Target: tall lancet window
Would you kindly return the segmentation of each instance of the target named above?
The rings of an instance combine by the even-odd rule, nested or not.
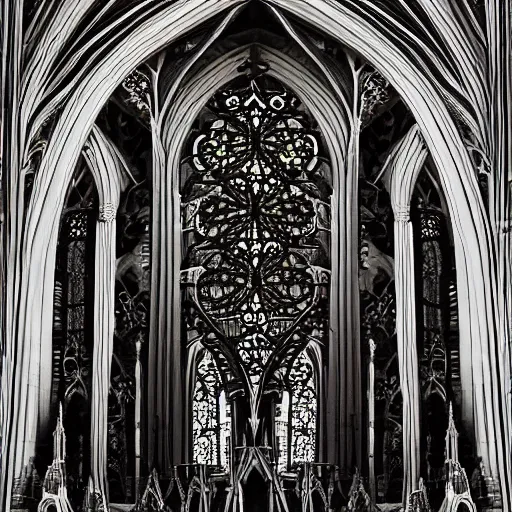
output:
[[[210,351],[204,351],[197,368],[197,372],[193,397],[193,422],[194,442],[193,449],[194,461],[198,463],[213,464],[227,467],[229,458],[230,415],[230,408],[225,399],[225,392],[222,390],[220,376]]]
[[[97,196],[92,174],[82,165],[78,165],[70,185],[61,219],[56,263],[54,301],[52,398],[52,408],[56,416],[60,402],[63,406],[63,416],[64,426],[67,431],[67,447],[68,451],[67,468],[68,487],[73,504],[78,506],[82,501],[89,475],[91,403],[92,388],[93,324],[94,266],[95,242],[95,225],[97,214]]]
[[[282,470],[301,462],[315,461],[317,408],[317,389],[315,381],[315,371],[311,360],[305,350],[294,361],[288,379],[288,389],[284,392],[282,401],[278,409],[276,431],[279,445],[278,462],[278,469]]]
[[[319,364],[314,366],[307,353],[313,346],[317,354],[327,345],[330,277],[330,169],[323,155],[322,140],[316,125],[297,97],[281,84],[264,74],[256,78],[240,77],[214,95],[200,114],[190,138],[182,168],[181,187],[184,257],[182,264],[182,296],[183,322],[190,364],[195,365],[194,382],[188,384],[192,395],[193,456],[196,462],[218,464],[227,459],[226,452],[238,453],[248,446],[257,446],[282,467],[315,459]]]

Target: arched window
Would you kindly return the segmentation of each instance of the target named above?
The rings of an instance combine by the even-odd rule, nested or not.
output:
[[[198,341],[205,350],[197,359],[193,388],[193,456],[195,462],[225,465],[228,439],[233,441],[232,449],[247,446],[264,446],[271,450],[271,456],[282,467],[298,462],[315,461],[317,388],[315,370],[305,350],[309,344],[327,345],[330,268],[330,197],[329,168],[322,152],[322,139],[313,121],[296,96],[278,82],[265,75],[240,77],[215,94],[202,111],[191,134],[181,172],[182,229],[184,252],[182,264],[182,306],[184,319],[185,343],[190,347]],[[231,412],[233,433],[228,433]]]
[[[444,477],[445,447],[445,433],[448,426],[448,403],[453,402],[455,415],[459,415],[460,400],[459,339],[456,295],[455,290],[456,278],[450,221],[444,197],[439,187],[439,178],[435,169],[426,168],[419,175],[413,198],[413,224],[415,231],[415,259],[418,263],[417,288],[418,347],[420,380],[420,388],[422,399],[422,468],[430,481],[441,481]],[[463,428],[460,439],[461,447],[467,443]],[[466,457],[466,450],[461,450],[461,460]]]
[[[79,505],[82,501],[89,475],[91,404],[92,387],[93,333],[93,321],[95,223],[97,212],[97,196],[92,174],[82,165],[78,165],[67,195],[65,206],[61,219],[55,276],[53,338],[52,406],[56,414],[60,402],[63,406],[64,426],[68,430],[67,445],[69,452],[74,454],[67,461],[68,488],[72,502]]]

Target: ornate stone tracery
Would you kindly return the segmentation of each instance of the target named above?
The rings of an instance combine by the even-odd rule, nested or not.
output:
[[[316,402],[315,375],[311,375],[302,382],[312,369],[311,363],[297,355],[310,343],[322,343],[326,333],[329,251],[329,207],[325,196],[329,191],[319,158],[319,143],[305,113],[300,110],[297,98],[277,83],[263,77],[217,93],[208,108],[214,116],[193,143],[192,165],[182,191],[183,228],[188,251],[185,257],[182,282],[187,290],[185,297],[200,319],[187,315],[198,326],[191,331],[221,364],[224,386],[229,386],[230,381],[238,382],[248,401],[247,405],[237,404],[239,421],[245,407],[251,412],[247,418],[252,431],[245,434],[252,443],[271,443],[273,427],[261,437],[260,427],[269,421],[260,419],[265,402],[260,398],[271,392],[289,388],[291,395],[289,404],[290,418],[285,442],[290,459],[287,464],[314,460],[315,450],[316,410],[309,411]],[[213,418],[212,431],[216,456],[198,456],[203,462],[218,463],[221,422]],[[219,380],[214,377],[208,395],[215,401],[220,393]],[[297,371],[294,361],[300,362],[305,372]],[[195,429],[194,452],[200,437]],[[234,428],[248,428],[241,423]]]
[[[321,124],[333,164],[332,222],[332,272],[314,272],[311,253],[330,245],[321,236],[312,250],[311,237],[330,215],[291,179],[268,208],[273,214],[286,193],[291,200],[282,204],[303,214],[280,226],[260,214],[256,221],[280,234],[270,249],[288,302],[278,318],[269,313],[277,302],[275,293],[259,294],[248,287],[275,273],[254,271],[267,255],[259,237],[247,236],[250,257],[243,258],[243,248],[223,261],[215,244],[228,238],[215,232],[220,217],[235,219],[228,228],[237,238],[248,232],[242,196],[259,199],[265,182],[266,165],[255,166],[262,178],[247,185],[242,178],[217,203],[198,197],[189,202],[205,203],[204,220],[193,226],[203,240],[194,251],[214,251],[185,273],[185,284],[199,290],[188,304],[193,336],[182,350],[178,281],[180,248],[177,164],[188,124],[198,111],[193,104],[243,71],[244,53],[233,50],[219,67],[199,58],[222,33],[243,29],[247,21],[238,19],[238,2],[190,2],[182,12],[182,5],[163,6],[153,12],[141,10],[149,19],[127,28],[110,9],[115,1],[93,15],[85,2],[74,12],[66,0],[47,15],[67,20],[56,38],[54,22],[39,35],[44,9],[32,9],[29,35],[12,40],[26,42],[26,48],[5,57],[24,76],[17,81],[5,72],[8,95],[2,98],[8,129],[2,143],[2,156],[13,176],[3,179],[2,278],[2,403],[19,404],[19,412],[2,407],[2,470],[0,474],[0,505],[9,507],[10,493],[23,495],[38,472],[32,469],[34,453],[45,457],[38,444],[50,427],[58,394],[91,402],[90,443],[78,431],[77,461],[70,461],[70,476],[79,479],[80,493],[87,485],[87,508],[105,505],[108,425],[130,424],[132,439],[120,445],[117,465],[129,450],[134,469],[118,471],[121,480],[132,478],[122,499],[140,499],[142,477],[157,465],[164,480],[174,473],[172,465],[187,461],[191,437],[186,432],[192,398],[184,383],[196,378],[204,345],[217,365],[214,410],[224,411],[217,443],[242,447],[240,482],[274,490],[278,508],[290,497],[285,479],[316,488],[325,506],[329,491],[320,492],[314,467],[277,480],[267,460],[274,459],[283,469],[295,460],[312,459],[312,424],[322,433],[314,447],[321,460],[331,456],[348,472],[365,458],[362,449],[365,410],[359,350],[359,310],[357,293],[357,212],[370,222],[376,210],[368,207],[377,179],[367,174],[361,192],[367,195],[359,211],[360,135],[396,101],[391,82],[414,113],[439,172],[434,181],[446,196],[443,208],[450,213],[458,274],[450,275],[446,297],[439,291],[444,255],[435,241],[435,215],[424,225],[426,258],[414,258],[423,274],[420,356],[416,361],[414,301],[406,292],[413,280],[410,198],[391,197],[395,226],[394,251],[375,242],[383,233],[362,234],[360,284],[365,297],[362,338],[373,343],[372,363],[378,366],[381,347],[391,348],[379,370],[377,399],[386,404],[386,478],[406,467],[404,493],[417,487],[417,411],[419,382],[422,396],[446,399],[455,388],[466,391],[456,409],[495,478],[502,478],[505,504],[510,502],[509,411],[506,406],[509,370],[506,350],[500,352],[496,340],[508,338],[507,301],[500,298],[507,272],[506,194],[499,191],[501,180],[485,170],[487,209],[478,191],[465,146],[471,139],[489,170],[507,168],[499,149],[494,155],[489,134],[507,138],[498,119],[487,132],[485,105],[502,105],[492,78],[500,67],[491,55],[488,65],[479,58],[481,49],[493,54],[495,46],[483,33],[467,42],[463,30],[479,31],[468,8],[457,14],[470,21],[462,27],[450,8],[439,18],[438,6],[420,2],[418,19],[389,16],[393,37],[384,36],[375,2],[367,2],[365,19],[353,3],[311,5],[307,1],[268,0],[274,19],[259,18],[302,49],[283,56],[271,44],[261,52],[271,65],[250,65],[244,70],[287,78]],[[95,251],[72,245],[67,263],[77,278],[53,283],[58,224],[72,172],[96,113],[116,85],[123,82],[124,98],[153,138],[148,206],[144,214],[147,228],[138,242],[120,255],[115,269],[118,191],[108,178],[121,161],[130,179],[133,162],[110,145],[110,160],[91,162],[98,149],[83,150],[88,163],[103,169],[94,176],[99,193]],[[447,38],[416,47],[418,61],[405,48],[405,26],[420,26],[427,17]],[[201,27],[202,33],[180,43],[170,72],[157,54],[147,67],[141,62],[189,29]],[[233,290],[242,297],[233,321],[219,295],[222,276],[240,285]],[[190,508],[195,493],[205,497],[214,476],[202,468],[191,480],[185,507]],[[280,162],[292,175],[295,161],[310,159],[314,141],[305,139],[291,158],[287,143]],[[86,259],[94,260],[93,321],[81,319],[83,289],[93,284]],[[31,161],[32,144],[51,112],[57,116],[39,156]],[[195,170],[204,172],[220,154],[197,143]],[[346,43],[382,70],[366,74],[351,53],[347,63],[341,43]],[[315,311],[319,288],[331,306],[329,327],[316,320],[326,312]],[[44,314],[55,297],[54,327],[67,332],[50,350],[52,317]],[[307,22],[323,34],[303,37],[309,29],[288,20],[288,13],[307,16]],[[231,147],[251,145],[226,124],[212,129],[232,136]],[[291,333],[292,343],[273,360],[273,339]],[[203,30],[203,23],[227,7],[234,7],[216,28]],[[230,507],[242,506],[245,488],[230,487]],[[442,296],[450,301],[449,330],[437,307]],[[459,350],[451,328],[458,315],[465,350]],[[212,333],[226,339],[254,336],[225,350]],[[231,453],[205,457],[225,469]],[[92,47],[78,49],[88,29],[95,36]],[[72,236],[85,231],[77,216],[68,228]],[[186,378],[179,372],[188,349],[192,352]],[[289,255],[279,243],[302,237]],[[261,388],[263,397],[248,400],[255,409],[247,413],[247,395]],[[72,465],[87,462],[90,444],[91,476]],[[301,427],[295,408],[313,413]],[[462,50],[455,54],[447,41],[462,41]],[[315,85],[298,60],[320,78]],[[183,14],[178,28],[168,21],[176,13]],[[285,122],[287,132],[302,131],[304,127]],[[111,383],[112,412],[109,422],[107,399]],[[414,33],[418,40],[431,37],[422,28]],[[90,326],[94,335],[89,347],[84,333]],[[220,203],[228,198],[238,206],[230,210]],[[296,456],[298,432],[306,439]],[[472,56],[478,65],[468,66],[468,45]],[[27,28],[22,22],[13,24],[16,33]],[[22,83],[20,99],[11,83]],[[168,497],[157,493],[160,509]],[[351,112],[350,88],[357,99]],[[234,160],[248,158],[236,149]],[[311,345],[301,339],[314,333]],[[429,431],[429,454],[435,443]],[[387,152],[380,146],[376,162]],[[309,312],[314,320],[300,324]],[[379,347],[377,332],[387,341]],[[405,154],[406,165],[417,157]],[[327,299],[327,281],[334,283]],[[4,361],[16,361],[6,371]],[[95,128],[88,143],[94,147]],[[388,244],[393,235],[387,223]],[[484,98],[489,82],[491,98]]]

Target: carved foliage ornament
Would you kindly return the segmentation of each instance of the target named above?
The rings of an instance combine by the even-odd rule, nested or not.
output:
[[[389,103],[393,96],[393,89],[387,80],[376,71],[363,73],[361,80],[360,119],[362,127],[368,125],[371,121],[379,112],[382,107]]]

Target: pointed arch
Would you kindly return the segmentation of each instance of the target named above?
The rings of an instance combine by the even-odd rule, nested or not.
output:
[[[183,145],[194,121],[213,91],[220,89],[239,74],[238,68],[249,56],[249,46],[244,45],[209,63],[201,63],[185,78],[166,118],[163,133],[169,136],[162,142],[167,156],[166,164],[154,170],[153,183],[164,192],[155,206],[153,230],[172,225],[168,232],[169,240],[155,256],[165,270],[161,273],[153,273],[152,289],[154,296],[166,298],[162,303],[155,301],[153,313],[159,325],[153,329],[154,345],[158,346],[158,340],[180,340],[181,327],[177,317],[170,318],[162,312],[171,304],[179,312],[179,284],[173,276],[179,275],[181,259],[173,256],[181,252],[181,226],[173,220],[179,218],[178,190],[180,162]],[[268,75],[288,85],[304,103],[318,124],[325,139],[333,173],[332,217],[339,229],[332,233],[332,254],[333,282],[347,282],[346,287],[352,289],[357,286],[357,277],[344,266],[345,253],[358,250],[346,242],[345,231],[358,222],[350,216],[357,210],[349,208],[345,182],[345,162],[347,147],[339,142],[345,140],[345,114],[330,87],[317,77],[305,66],[281,51],[259,44],[261,59],[269,64]],[[338,395],[344,369],[338,358],[345,361],[344,365],[357,366],[357,361],[349,362],[351,350],[354,358],[358,354],[356,337],[347,327],[347,313],[342,304],[352,300],[345,290],[334,288],[331,292],[331,346],[339,347],[342,354],[333,356],[331,375],[325,390],[330,400],[323,411],[338,419],[337,428],[325,432],[320,430],[325,424],[319,421],[318,439],[324,443],[319,452],[333,453],[343,466],[347,466],[353,445],[361,444],[359,438],[352,439],[351,418],[361,416],[360,390],[357,384],[342,396]],[[149,390],[150,396],[163,396],[162,406],[167,403],[158,414],[165,419],[167,428],[184,424],[183,412],[191,406],[183,407],[183,402],[168,396],[162,382],[162,387]],[[183,457],[181,450],[190,443],[182,437],[185,430],[181,429],[172,434],[173,457]],[[168,354],[158,356],[158,360],[180,361],[171,345],[167,343]],[[174,386],[177,391],[183,384],[177,381]],[[170,372],[179,378],[178,368]],[[157,360],[157,349],[152,353]],[[183,393],[175,391],[178,396]]]
[[[441,174],[442,186],[446,193],[455,228],[457,267],[462,270],[458,275],[459,302],[462,334],[476,360],[482,360],[474,369],[475,387],[483,390],[474,404],[484,412],[478,427],[479,449],[493,474],[500,474],[505,503],[510,507],[512,482],[510,455],[510,410],[505,396],[510,390],[509,368],[505,349],[497,338],[497,283],[493,266],[495,259],[493,242],[470,158],[445,102],[431,75],[425,73],[389,34],[343,4],[327,0],[270,0],[273,4],[307,19],[309,23],[357,51],[388,78],[414,113]],[[44,277],[52,274],[55,264],[57,221],[63,202],[62,191],[69,182],[72,171],[99,109],[127,73],[150,55],[182,34],[226,8],[244,2],[235,0],[208,2],[194,0],[172,4],[144,22],[130,35],[113,47],[111,51],[80,83],[66,105],[49,144],[37,176],[28,212],[24,241],[18,241],[24,270],[21,281],[9,281],[7,326],[14,325],[6,340],[7,356],[14,360],[14,373],[2,375],[3,403],[19,405],[17,415],[7,409],[3,415],[2,440],[7,447],[2,457],[0,506],[7,507],[13,476],[19,473],[33,451],[37,429],[37,391],[24,385],[27,377],[39,381],[40,346],[47,347],[51,329],[50,322],[39,315],[28,315],[29,311],[42,311],[44,304],[51,304],[54,286]],[[16,349],[23,342],[26,348],[23,352]],[[494,391],[505,388],[500,394]]]

